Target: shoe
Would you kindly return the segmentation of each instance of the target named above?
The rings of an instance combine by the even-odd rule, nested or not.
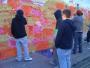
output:
[[[22,62],[24,60],[16,58],[17,63],[18,62]]]
[[[23,59],[26,61],[32,61],[32,58],[25,58],[27,59]]]

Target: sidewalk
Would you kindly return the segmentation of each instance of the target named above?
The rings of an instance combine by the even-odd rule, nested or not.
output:
[[[80,62],[89,57],[90,57],[90,43],[89,46],[85,40],[84,42],[84,40],[86,36],[86,32],[84,32],[83,35],[83,53],[79,54],[81,53],[78,53],[74,55],[72,55],[72,64],[75,65]]]
[[[7,60],[1,61],[0,62],[0,68],[53,68],[53,66],[49,64],[49,59],[48,58],[36,53],[34,54],[32,54],[33,60],[34,61],[22,62],[16,62],[15,58],[11,58]]]
[[[86,42],[82,43],[84,44],[83,47],[83,53],[79,54],[81,53],[78,53],[74,55],[72,55],[72,64],[76,64],[84,59],[88,57],[90,57],[90,45],[86,45],[88,44]]]
[[[31,54],[33,58],[33,61],[27,62],[16,62],[15,57],[11,58],[7,60],[0,61],[0,68],[53,68],[55,67],[48,62],[50,62],[50,58],[46,58],[48,57],[42,55],[38,53],[35,53]],[[87,48],[90,48],[90,45],[87,45],[87,44],[84,40],[83,45],[83,53],[79,54],[81,53],[77,53],[76,55],[72,55],[72,62],[73,68],[90,68],[90,49]],[[88,63],[88,67],[85,67],[85,63],[87,65]],[[84,65],[84,66],[83,67],[83,65]]]

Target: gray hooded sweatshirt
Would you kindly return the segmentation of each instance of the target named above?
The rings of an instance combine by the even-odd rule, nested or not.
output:
[[[83,32],[83,30],[84,20],[82,16],[76,16],[73,18],[74,26],[76,27],[76,31],[74,32]]]

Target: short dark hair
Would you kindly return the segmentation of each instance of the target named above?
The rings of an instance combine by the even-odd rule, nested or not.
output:
[[[69,18],[71,17],[71,11],[68,9],[64,9],[63,11],[63,15],[64,13],[68,19]]]
[[[16,14],[19,15],[23,15],[24,14],[23,10],[20,9],[16,11]]]
[[[55,11],[54,14],[54,15],[56,19],[57,20],[61,18],[62,19],[61,9],[60,11],[59,9]]]

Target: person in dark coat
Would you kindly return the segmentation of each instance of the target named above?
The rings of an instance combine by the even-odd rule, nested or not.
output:
[[[24,51],[24,59],[25,61],[29,61],[33,59],[31,57],[30,59],[28,48],[28,41],[26,32],[25,27],[25,26],[27,23],[26,18],[22,15],[24,14],[22,10],[17,10],[15,18],[12,19],[11,27],[11,31],[12,35],[16,40],[17,56],[17,61],[22,61],[23,57],[22,56],[22,48],[20,47],[23,47]]]
[[[71,68],[71,60],[70,62],[71,57],[71,53],[73,45],[73,40],[75,31],[75,27],[73,25],[73,21],[71,19],[71,11],[69,9],[65,9],[64,11],[63,9],[63,14],[62,15],[63,21],[60,23],[58,33],[57,31],[57,35],[55,41],[55,45],[58,57],[59,65],[60,67],[58,68]]]
[[[56,21],[55,33],[55,37],[53,38],[56,38],[59,28],[60,24],[62,21],[62,11],[59,9],[55,11],[54,14]],[[59,63],[58,60],[56,49],[56,47],[54,47],[53,50],[53,61],[49,62],[52,64],[56,66],[58,66]],[[56,46],[56,45],[55,44],[55,46]]]

